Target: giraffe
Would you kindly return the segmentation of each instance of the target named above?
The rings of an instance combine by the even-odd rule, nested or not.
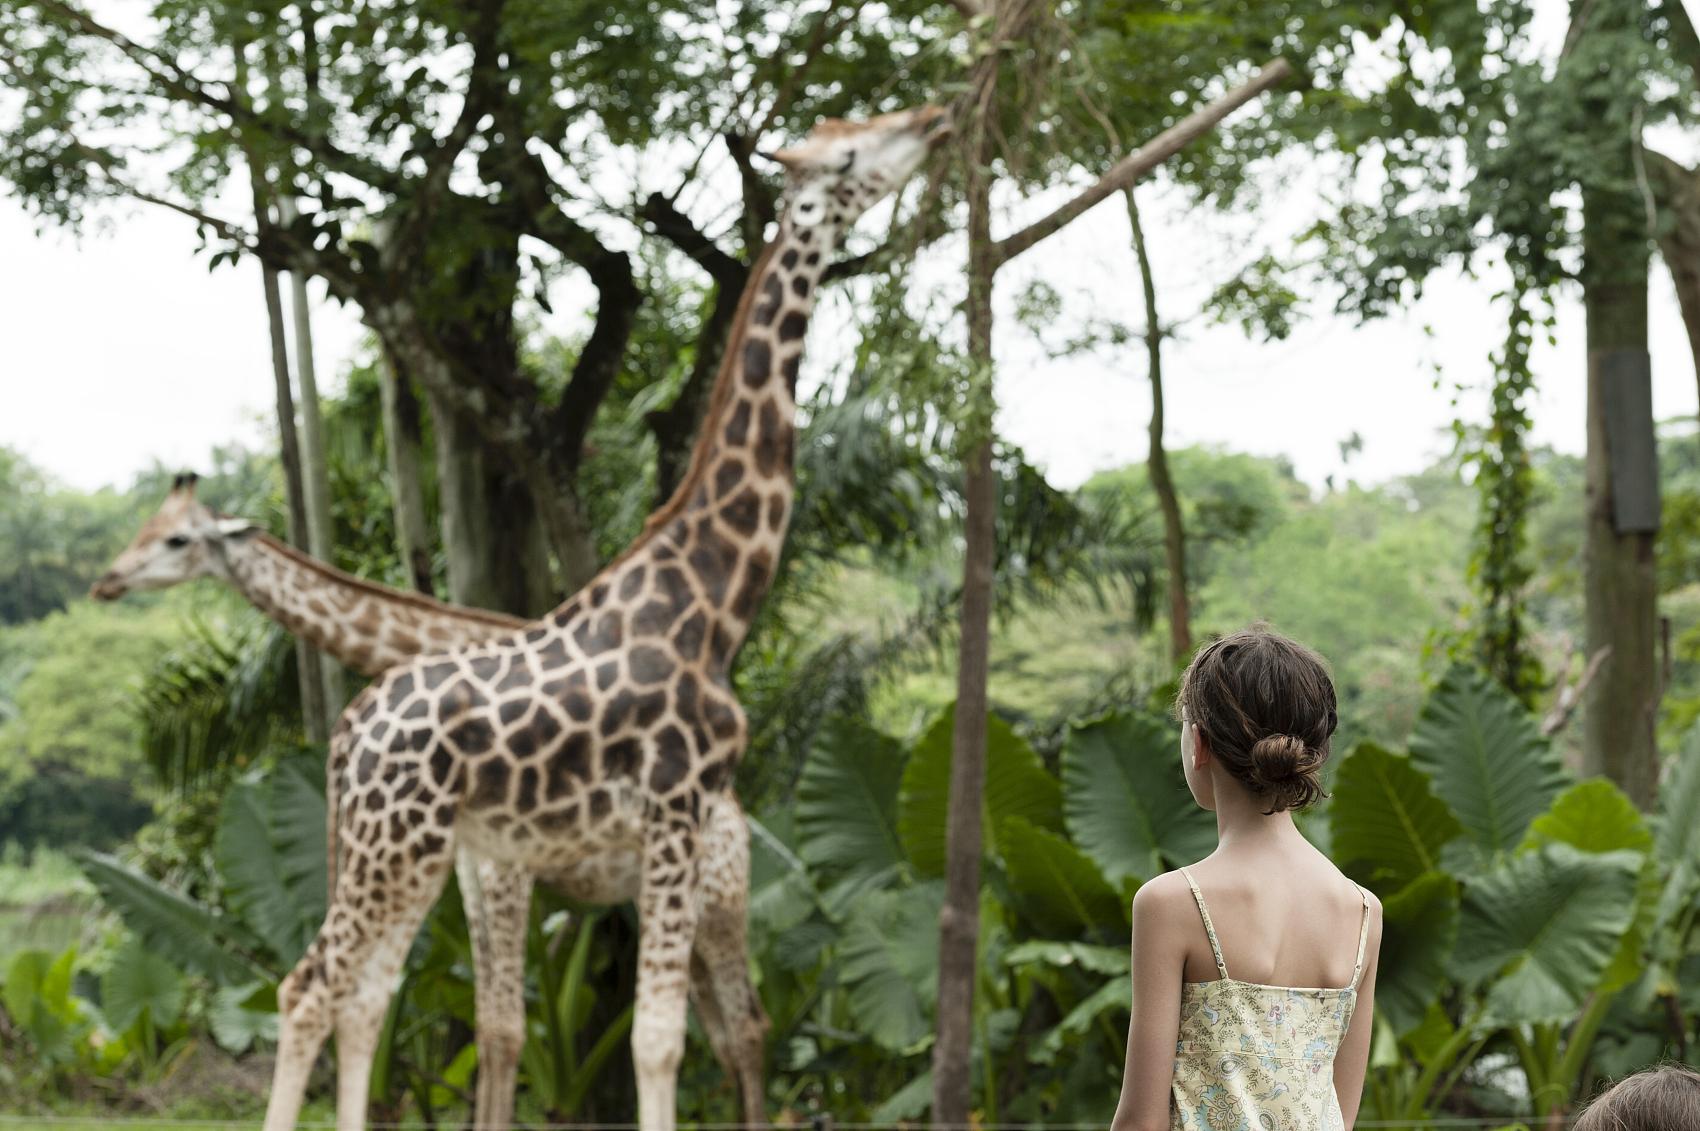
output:
[[[271,619],[361,674],[374,675],[418,655],[481,641],[525,628],[528,622],[505,614],[451,604],[359,579],[280,542],[245,519],[219,515],[196,498],[197,475],[178,474],[166,499],[90,589],[93,599],[112,602],[134,591],[158,590],[203,577],[221,579]],[[479,1080],[473,1125],[483,1131],[503,1131],[511,1121],[514,1081],[523,1022],[523,966],[527,900],[516,898],[523,882],[508,866],[460,852],[456,861],[471,936],[478,1018]],[[735,980],[715,984],[700,954],[692,962],[692,999],[716,1055],[736,1084],[747,1122],[764,1121],[762,1059],[765,1020],[754,1004],[757,1027],[737,1035],[727,1032],[721,1000],[737,1003],[730,1011],[736,1017],[755,999],[744,948],[748,861],[747,828],[735,799],[728,798],[708,847],[714,867],[730,876],[720,889],[726,901],[705,909],[700,949],[731,954],[722,968]],[[540,878],[581,903],[621,903],[636,895],[637,857],[631,852],[587,859]]]
[[[400,664],[381,675],[348,706],[332,732],[332,819],[340,849],[327,918],[305,955],[279,987],[280,1039],[265,1131],[289,1131],[299,1114],[310,1068],[326,1036],[337,1032],[338,1131],[363,1128],[370,1068],[384,1014],[407,948],[444,883],[458,844],[531,873],[549,873],[594,856],[636,852],[640,930],[637,990],[631,1039],[642,1131],[672,1131],[692,947],[715,975],[729,954],[702,949],[697,937],[700,906],[713,904],[732,877],[711,864],[715,832],[748,731],[728,670],[772,579],[792,506],[795,382],[815,291],[836,242],[856,217],[907,179],[948,126],[943,110],[926,106],[861,123],[825,122],[799,146],[774,155],[788,169],[788,201],[775,238],[754,264],[686,475],[630,548],[545,619],[528,629]],[[753,1001],[724,1020],[735,1032],[753,1023]]]

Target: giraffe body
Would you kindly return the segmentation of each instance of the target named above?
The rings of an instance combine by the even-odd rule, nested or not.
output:
[[[830,124],[781,159],[791,167],[791,195],[777,236],[752,271],[690,467],[673,499],[656,514],[633,546],[555,612],[529,628],[408,661],[384,672],[348,706],[331,736],[335,879],[326,921],[302,960],[280,986],[281,1041],[265,1131],[286,1131],[295,1124],[312,1061],[331,1030],[338,1035],[338,1126],[341,1131],[363,1128],[368,1078],[382,1020],[407,948],[463,846],[488,863],[530,875],[572,871],[585,860],[635,855],[638,862],[639,962],[632,1039],[642,1131],[672,1131],[693,949],[718,879],[703,861],[734,801],[729,787],[747,738],[747,722],[729,683],[730,665],[774,576],[791,508],[796,376],[816,287],[837,238],[862,210],[908,177],[939,133],[943,113],[924,107],[862,125]],[[761,1026],[754,996],[716,1000],[732,1042]],[[728,955],[699,953],[713,979]]]
[[[182,474],[159,509],[91,589],[97,600],[117,600],[130,591],[160,589],[202,577],[223,579],[265,615],[351,668],[372,675],[419,655],[523,629],[528,623],[513,616],[451,604],[356,578],[283,544],[244,520],[219,516],[195,499],[196,476]],[[716,1055],[737,1083],[747,1120],[763,1121],[762,1047],[766,1024],[758,1006],[742,1010],[734,1003],[755,1001],[748,974],[744,927],[748,866],[748,830],[735,800],[728,795],[713,816],[704,867],[719,879],[708,891],[691,992]],[[478,1006],[479,1074],[475,1126],[498,1131],[511,1121],[514,1074],[524,1030],[524,944],[531,875],[472,854],[470,847],[455,860],[470,930]],[[637,898],[640,860],[633,850],[612,850],[572,859],[562,868],[539,876],[545,884],[582,903],[618,904]],[[727,1031],[727,1016],[743,1022],[740,1033]]]

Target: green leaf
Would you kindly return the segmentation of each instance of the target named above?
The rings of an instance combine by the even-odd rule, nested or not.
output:
[[[1453,952],[1459,928],[1458,883],[1443,872],[1425,872],[1383,903],[1383,930],[1375,997],[1376,1012],[1386,1016],[1396,1036],[1403,1036],[1422,1023],[1429,1008],[1446,985],[1446,966]]]
[[[1038,828],[1020,816],[1005,819],[999,831],[1005,870],[1019,910],[1046,935],[1069,935],[1084,930],[1125,926],[1124,903],[1090,859],[1057,833]]]
[[[1488,858],[1514,850],[1533,819],[1544,812],[1567,783],[1559,756],[1540,732],[1534,718],[1503,688],[1475,669],[1457,666],[1450,670],[1420,711],[1410,742],[1412,763],[1429,775],[1435,791],[1462,824],[1472,843]]]
[[[274,1000],[272,1009],[255,1008],[254,999],[269,987],[268,983],[252,982],[247,984],[222,987],[214,993],[207,1012],[210,1029],[217,1043],[228,1052],[238,1055],[250,1049],[256,1040],[275,1040],[278,1032],[278,1018]]]
[[[879,1125],[893,1125],[909,1121],[919,1120],[930,1108],[932,1096],[932,1074],[929,1068],[918,1074],[879,1105],[869,1116],[872,1122]]]
[[[899,742],[858,721],[840,718],[827,725],[808,752],[797,786],[796,817],[801,857],[833,878],[877,872],[897,866],[905,858],[897,827],[897,799],[904,768],[904,753]]]
[[[322,762],[294,759],[279,765],[266,783],[266,799],[269,806],[268,826],[282,875],[310,939],[324,919],[328,904],[326,893],[327,873],[326,807]]]
[[[1555,800],[1550,810],[1534,819],[1521,847],[1527,849],[1554,842],[1567,844],[1586,852],[1610,852],[1622,849],[1645,853],[1653,845],[1653,838],[1637,808],[1615,784],[1604,778],[1595,778],[1572,785]]]
[[[1217,841],[1213,817],[1194,802],[1187,788],[1173,727],[1147,714],[1113,712],[1085,723],[1071,726],[1064,743],[1061,760],[1066,824],[1070,837],[1098,866],[1111,884],[1120,886],[1130,879],[1142,882],[1172,866],[1187,864],[1209,853]]]
[[[170,963],[150,950],[134,937],[117,954],[101,979],[102,1009],[108,1024],[117,1032],[126,1032],[147,1014],[157,1026],[164,1027],[173,1024],[181,1013],[184,997],[183,978]]]
[[[942,884],[929,884],[909,889],[866,892],[855,902],[838,949],[840,970],[854,1027],[891,1052],[909,1052],[929,1035],[937,985],[938,922],[943,893]]]
[[[1668,931],[1693,903],[1700,880],[1700,815],[1700,725],[1690,732],[1659,791],[1660,818],[1654,844],[1654,858],[1670,871],[1653,917],[1655,937],[1661,941]],[[1678,955],[1684,948],[1682,939],[1674,942]]]
[[[1493,871],[1472,880],[1465,889],[1454,967],[1459,980],[1487,988],[1484,1022],[1490,1026],[1567,1021],[1575,1017],[1584,997],[1598,986],[1634,917],[1636,879],[1642,860],[1635,852],[1586,853],[1556,842],[1502,861]]]
[[[222,805],[214,842],[214,860],[225,885],[229,909],[263,940],[284,967],[291,965],[304,951],[308,939],[301,938],[300,923],[269,834],[267,811],[259,784],[244,781],[231,789]]]
[[[1034,749],[995,714],[987,719],[986,771],[982,820],[985,854],[995,857],[1003,855],[995,837],[1004,820],[1021,816],[1040,828],[1062,832],[1060,786],[1045,769]],[[918,742],[904,771],[899,794],[898,827],[900,839],[913,866],[925,876],[942,876],[944,871],[954,716],[953,706],[945,710]]]
[[[1004,956],[1004,963],[1011,969],[1017,970],[1036,965],[1042,965],[1057,968],[1076,968],[1093,973],[1108,975],[1125,974],[1129,968],[1130,954],[1127,948],[1048,940],[1031,940],[1014,946]]]
[[[46,952],[38,950],[25,950],[15,955],[9,968],[5,982],[3,999],[7,1012],[21,1025],[27,1028],[34,1024],[38,1011],[47,1011],[47,1003],[43,997],[42,989],[52,958]]]
[[[1132,980],[1130,975],[1124,974],[1105,984],[1073,1008],[1041,1041],[1035,1054],[1035,1060],[1041,1063],[1052,1063],[1065,1048],[1074,1046],[1085,1036],[1101,1015],[1107,1012],[1126,1012],[1130,1009],[1132,997]]]
[[[141,939],[170,962],[224,984],[246,983],[258,977],[269,978],[273,975],[249,957],[260,942],[238,924],[226,920],[106,854],[85,850],[73,850],[73,855],[105,901]]]
[[[1362,743],[1342,762],[1333,784],[1333,801],[1328,810],[1334,859],[1343,869],[1373,888],[1398,890],[1422,875],[1441,869],[1441,848],[1464,832],[1457,818],[1434,794],[1429,777],[1404,757],[1372,743]]]

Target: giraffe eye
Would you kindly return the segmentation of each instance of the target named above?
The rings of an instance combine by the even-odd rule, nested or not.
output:
[[[856,155],[855,150],[850,150],[845,157],[844,163],[838,171],[840,175],[847,174],[854,164]]]
[[[190,541],[189,537],[185,535],[173,535],[167,539],[165,544],[169,549],[178,550],[186,547]]]

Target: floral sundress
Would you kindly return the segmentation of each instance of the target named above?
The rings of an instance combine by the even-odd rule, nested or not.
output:
[[[1333,1081],[1333,1062],[1350,1024],[1363,971],[1369,924],[1369,897],[1360,889],[1364,903],[1356,961],[1350,985],[1338,988],[1291,988],[1244,982],[1230,978],[1205,901],[1189,870],[1183,868],[1208,936],[1220,978],[1209,982],[1184,982],[1172,1088],[1171,1131],[1344,1131],[1344,1122]]]

